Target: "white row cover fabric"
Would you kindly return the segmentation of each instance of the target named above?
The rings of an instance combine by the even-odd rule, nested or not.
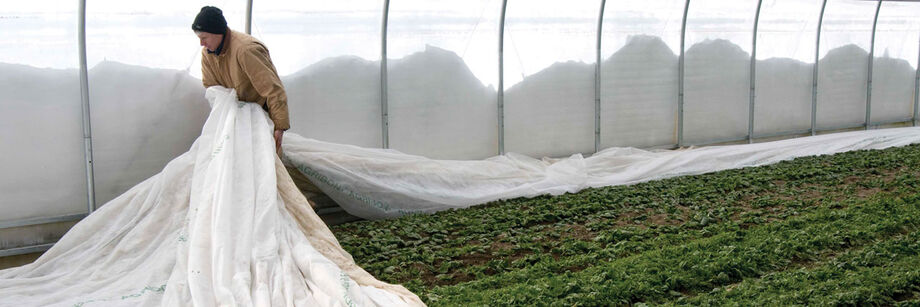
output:
[[[285,163],[295,167],[351,214],[368,219],[383,219],[418,213],[428,213],[455,208],[463,208],[496,200],[520,197],[532,197],[545,194],[556,195],[576,192],[586,188],[630,184],[671,177],[770,164],[799,157],[866,149],[878,149],[920,142],[920,128],[912,127],[839,133],[753,144],[652,151],[619,147],[609,148],[586,158],[579,154],[561,159],[536,159],[513,153],[478,161],[435,160],[386,149],[373,149],[322,142],[290,134],[286,135],[284,142]]]
[[[213,86],[206,91],[212,110],[199,137],[188,151],[172,161],[158,174],[144,181],[108,203],[76,225],[53,247],[32,264],[0,271],[0,306],[413,306],[424,305],[417,296],[400,286],[380,282],[356,265],[350,255],[342,249],[330,231],[317,216],[293,183],[274,151],[273,128],[266,113],[257,104],[237,102],[235,91]]]

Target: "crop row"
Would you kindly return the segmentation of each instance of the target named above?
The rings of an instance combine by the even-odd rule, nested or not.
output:
[[[532,274],[526,279],[498,275],[460,285],[436,288],[431,292],[446,299],[438,303],[456,305],[472,302],[495,302],[501,305],[532,304],[540,302],[554,302],[566,306],[575,304],[612,305],[652,302],[659,303],[668,298],[690,295],[739,282],[746,278],[759,277],[766,273],[783,269],[798,262],[811,262],[822,255],[867,244],[877,240],[883,240],[904,232],[920,230],[920,195],[904,200],[875,200],[865,205],[853,205],[843,209],[822,208],[806,215],[746,230],[727,231],[708,238],[698,239],[675,246],[651,251],[595,265],[580,271],[542,276]]]
[[[732,246],[739,252],[735,239],[744,239],[756,233],[765,236],[777,231],[776,227],[805,218],[844,212],[860,215],[867,206],[898,203],[897,210],[918,206],[915,193],[920,184],[920,145],[876,151],[858,151],[830,156],[808,157],[766,166],[660,180],[633,185],[590,189],[574,194],[499,201],[470,208],[384,221],[368,221],[335,226],[333,230],[344,246],[364,268],[385,281],[404,284],[432,305],[454,305],[480,298],[522,305],[530,299],[571,305],[587,304],[601,297],[604,303],[669,302],[699,297],[732,283],[780,272],[798,262],[821,263],[823,258],[791,258],[781,254],[764,266],[754,264],[729,266],[737,271],[720,271],[710,278],[722,283],[670,275],[669,285],[649,284],[656,291],[620,292],[616,295],[592,288],[590,281],[610,281],[616,278],[598,274],[613,265],[646,257],[689,244],[715,244],[698,252],[711,253]],[[855,248],[896,234],[873,233],[881,237],[859,237],[869,241],[855,241],[850,237],[826,237],[828,242]],[[897,222],[888,214],[882,214],[880,222]],[[534,290],[535,280],[545,280],[545,287]],[[784,232],[778,238],[799,242]],[[667,266],[656,270],[673,270],[677,268]],[[868,230],[852,229],[857,235]],[[806,255],[826,255],[820,251]]]

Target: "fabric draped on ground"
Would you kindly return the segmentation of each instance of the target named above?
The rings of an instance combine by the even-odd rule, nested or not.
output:
[[[605,149],[588,157],[577,154],[561,159],[537,159],[513,153],[475,161],[436,160],[388,149],[364,148],[309,139],[293,134],[286,134],[284,143],[285,163],[297,170],[351,214],[366,219],[392,218],[415,213],[430,213],[443,210],[461,208],[501,199],[573,193],[586,188],[631,184],[657,179],[769,164],[800,157],[866,149],[878,149],[920,143],[920,126],[838,133],[752,144],[718,146],[656,151],[618,147]]]
[[[343,250],[329,229],[317,216],[294,184],[275,152],[271,124],[265,112],[255,104],[237,102],[235,91],[212,86],[206,91],[212,110],[200,136],[188,151],[170,162],[160,173],[144,181],[105,205],[76,225],[47,252],[31,264],[0,271],[0,306],[423,306],[421,300],[402,286],[381,282],[356,265],[351,256]]]

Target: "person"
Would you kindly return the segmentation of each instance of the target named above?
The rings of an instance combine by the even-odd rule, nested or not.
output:
[[[202,47],[202,80],[204,87],[219,85],[228,88],[235,89],[240,101],[257,103],[265,109],[274,125],[274,137],[276,149],[279,154],[284,131],[290,128],[286,93],[265,45],[250,35],[230,29],[220,9],[212,6],[203,6],[194,20],[192,28]]]

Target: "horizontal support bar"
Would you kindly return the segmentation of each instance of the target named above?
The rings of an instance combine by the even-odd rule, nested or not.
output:
[[[719,139],[691,144],[686,144],[683,146],[700,146],[716,144],[733,142],[746,141],[748,140],[748,136],[746,135],[742,137],[736,137],[723,139]]]
[[[671,150],[679,148],[677,144],[673,144],[668,144],[652,146],[647,147],[643,147],[642,149],[647,150],[658,150],[662,149]]]
[[[5,229],[10,228],[27,226],[53,223],[71,221],[77,221],[82,219],[88,215],[84,213],[76,214],[59,216],[49,217],[43,217],[20,220],[16,220],[3,222],[0,222],[0,229]]]
[[[35,253],[42,252],[49,250],[55,243],[48,243],[44,244],[29,246],[7,249],[0,250],[0,257],[5,257],[19,255]]]
[[[863,123],[864,124],[851,124],[847,126],[839,126],[827,128],[820,128],[816,129],[816,132],[824,132],[840,130],[842,130],[864,128],[867,126]]]
[[[913,119],[914,118],[905,118],[905,119],[889,121],[880,122],[876,122],[870,123],[869,127],[875,127],[887,125],[902,123],[912,123]]]
[[[639,147],[639,149],[646,150],[671,150],[676,149],[678,148],[677,144],[666,144],[662,145],[657,145],[645,147]],[[612,146],[610,147],[601,148],[599,152],[604,150],[608,148],[612,148],[616,146]],[[590,155],[593,155],[597,153],[597,152],[594,153]]]
[[[804,130],[786,131],[782,132],[774,133],[759,135],[755,134],[753,138],[754,139],[772,138],[777,137],[787,136],[791,136],[803,134],[808,134],[812,131],[809,129],[802,129]]]

